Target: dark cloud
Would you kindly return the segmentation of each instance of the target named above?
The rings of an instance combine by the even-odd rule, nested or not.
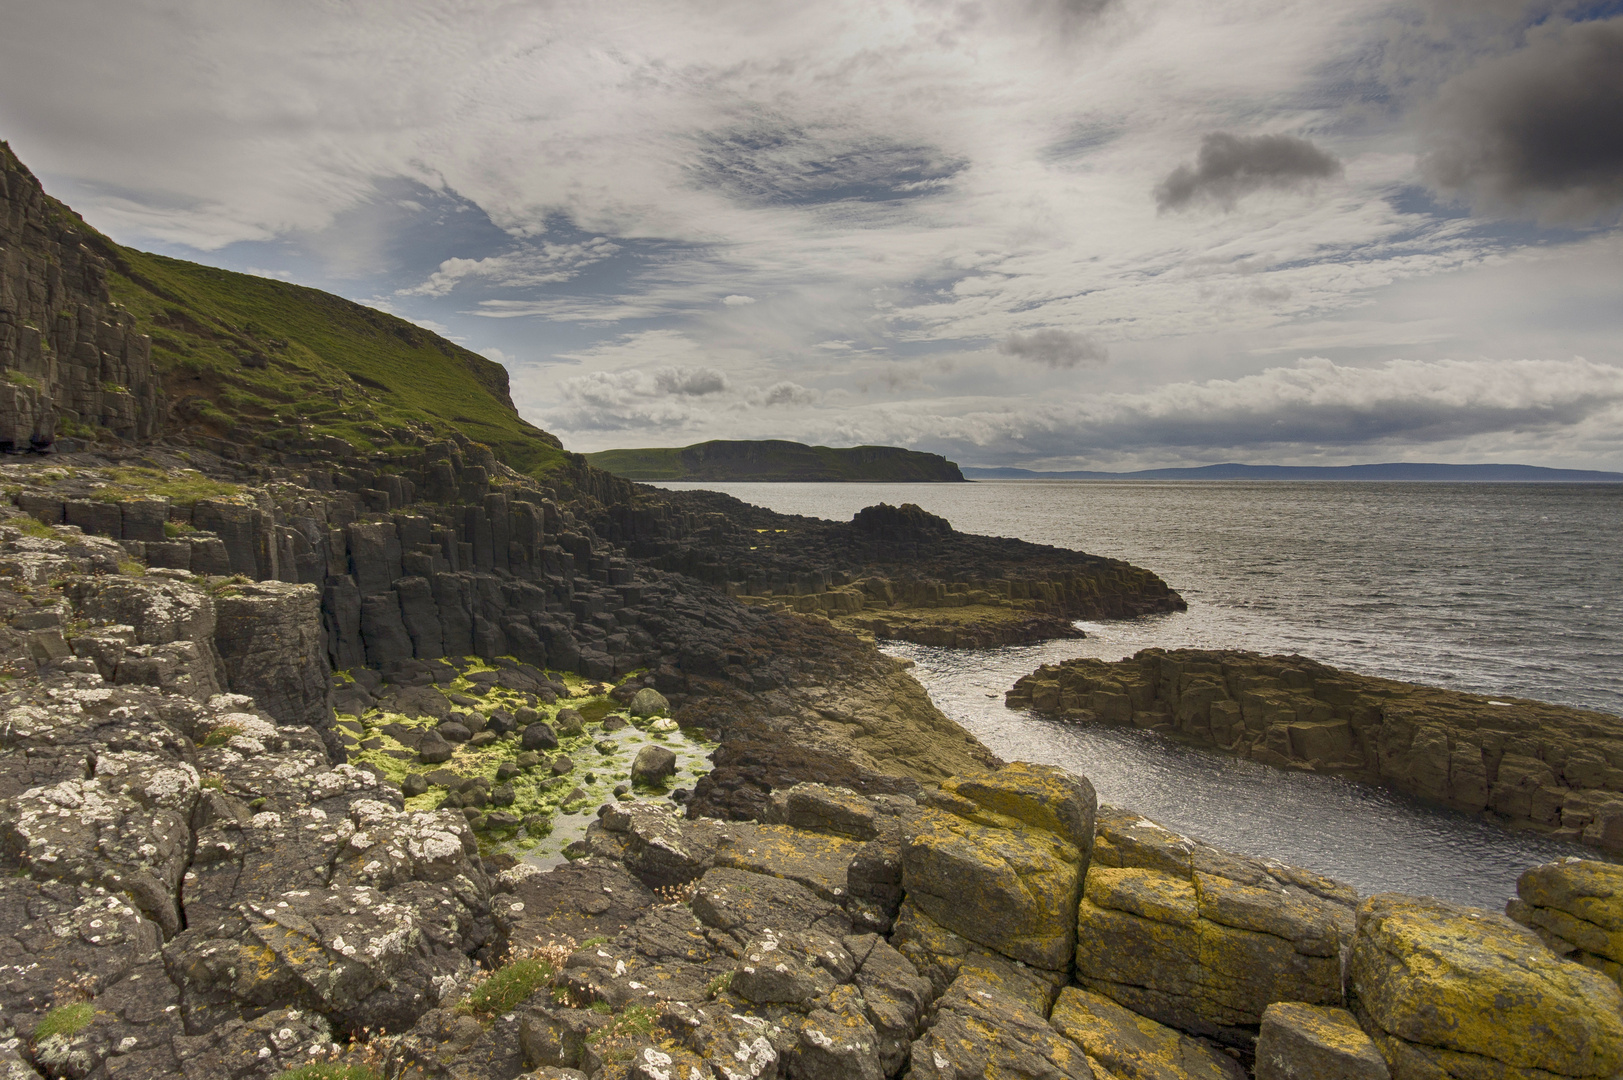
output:
[[[1160,211],[1178,210],[1198,201],[1209,201],[1229,210],[1243,196],[1265,188],[1282,189],[1298,188],[1339,175],[1343,169],[1339,160],[1304,139],[1283,135],[1239,136],[1221,131],[1204,136],[1195,165],[1180,165],[1154,191]]]
[[[1027,335],[1013,334],[998,345],[1001,353],[1038,363],[1054,369],[1072,369],[1084,364],[1101,364],[1108,360],[1108,352],[1104,345],[1089,336],[1053,329],[1044,329]]]
[[[927,146],[895,142],[879,137],[822,136],[794,125],[764,121],[702,136],[700,152],[687,171],[696,184],[721,188],[741,201],[765,205],[814,205],[844,201],[883,202],[917,197],[942,188],[965,165]]]
[[[1584,222],[1615,217],[1623,205],[1623,16],[1605,20],[1549,26],[1516,52],[1481,62],[1445,83],[1424,121],[1428,148],[1423,160],[1423,170],[1434,187],[1467,200],[1475,210],[1540,218],[1546,221]]]

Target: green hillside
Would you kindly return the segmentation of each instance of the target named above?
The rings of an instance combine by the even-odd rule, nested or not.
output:
[[[153,357],[177,419],[225,438],[306,441],[319,436],[335,436],[362,450],[386,450],[399,443],[402,430],[440,436],[453,430],[491,446],[507,464],[526,473],[546,472],[565,458],[556,438],[519,418],[509,398],[507,373],[500,365],[398,318],[314,289],[128,249],[103,240],[116,269],[109,283],[114,301],[131,311],[153,342]]]
[[[944,482],[965,480],[956,464],[938,455],[893,447],[863,446],[851,448],[832,448],[779,440],[716,440],[681,448],[614,449],[585,455],[591,465],[627,479],[641,481],[703,481]]]
[[[457,431],[492,448],[500,459],[523,473],[548,474],[568,460],[556,438],[519,418],[509,396],[507,372],[502,366],[401,319],[318,290],[125,248],[90,227],[76,212],[48,194],[6,143],[0,140],[0,204],[11,209],[0,222],[0,255],[11,245],[6,269],[17,278],[9,286],[52,304],[73,303],[76,289],[93,305],[103,269],[110,299],[134,315],[138,331],[151,337],[153,364],[169,408],[161,433],[206,435],[243,445],[333,451],[339,439],[361,452],[386,452]],[[62,259],[80,246],[90,254],[81,281]],[[67,433],[99,437],[70,419]]]

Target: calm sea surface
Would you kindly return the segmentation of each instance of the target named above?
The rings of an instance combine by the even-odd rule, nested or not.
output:
[[[1159,573],[1190,602],[1189,612],[1086,626],[1087,639],[971,653],[901,644],[886,650],[916,660],[915,673],[939,706],[1005,758],[1054,762],[1090,777],[1105,802],[1126,806],[1221,847],[1288,859],[1371,891],[1395,888],[1499,908],[1522,868],[1581,850],[1331,778],[1283,772],[1173,745],[1144,733],[1047,721],[1002,707],[1002,691],[1041,663],[1082,655],[1116,659],[1147,647],[1202,647],[1297,653],[1357,671],[1470,691],[1527,697],[1623,714],[1623,485],[1376,484],[1263,482],[990,481],[971,484],[669,484],[717,489],[776,511],[842,520],[874,502],[915,502],[966,532],[1011,536],[1121,558]]]

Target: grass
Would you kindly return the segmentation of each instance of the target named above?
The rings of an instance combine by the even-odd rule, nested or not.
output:
[[[383,1074],[377,1069],[367,1065],[348,1064],[336,1062],[319,1062],[307,1064],[279,1073],[274,1080],[385,1080]]]
[[[7,518],[6,523],[15,526],[26,535],[38,538],[55,538],[54,530],[30,515],[25,514],[17,517]]]
[[[527,958],[515,960],[498,969],[474,988],[463,1002],[467,1010],[473,1013],[488,1016],[509,1012],[528,999],[549,982],[554,974],[552,966],[543,960]]]
[[[209,479],[193,470],[186,470],[178,475],[147,467],[118,467],[105,470],[106,486],[97,489],[92,497],[102,501],[117,502],[136,497],[159,497],[181,505],[191,505],[203,499],[240,497],[244,491],[241,485]]]
[[[231,739],[241,734],[243,729],[238,725],[230,723],[214,726],[205,736],[201,745],[207,747],[227,746]]]
[[[154,358],[177,414],[225,439],[268,434],[339,438],[361,452],[407,450],[409,433],[438,438],[457,430],[490,447],[500,459],[521,472],[542,476],[564,464],[566,457],[553,438],[520,418],[509,400],[507,372],[500,365],[399,318],[314,289],[123,248],[106,241],[119,267],[109,283],[115,300],[135,314],[140,328],[152,336]]]
[[[69,1040],[90,1024],[95,1012],[94,1006],[89,1002],[79,1002],[53,1008],[43,1017],[35,1030],[33,1038],[36,1044],[55,1035]]]

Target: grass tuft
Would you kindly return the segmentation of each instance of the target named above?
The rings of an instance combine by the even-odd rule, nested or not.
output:
[[[60,1036],[66,1039],[71,1039],[89,1025],[95,1013],[94,1006],[89,1002],[79,1002],[54,1008],[47,1013],[36,1028],[33,1037],[36,1044],[54,1036]]]
[[[368,1065],[348,1064],[337,1062],[315,1062],[284,1071],[277,1075],[275,1080],[385,1080],[383,1073],[377,1069]]]
[[[469,1012],[488,1016],[508,1012],[526,1000],[549,982],[555,972],[551,964],[539,959],[525,958],[515,960],[494,971],[470,992],[464,1003]]]

